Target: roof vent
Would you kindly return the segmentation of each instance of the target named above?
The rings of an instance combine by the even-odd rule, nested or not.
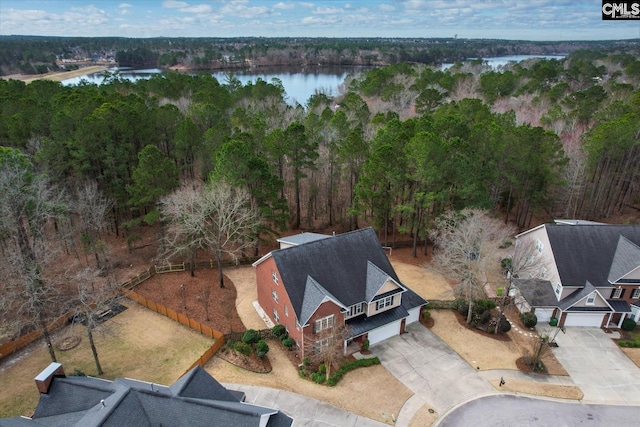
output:
[[[62,365],[59,363],[53,362],[35,378],[36,385],[40,393],[47,394],[52,381],[54,377],[66,377]]]

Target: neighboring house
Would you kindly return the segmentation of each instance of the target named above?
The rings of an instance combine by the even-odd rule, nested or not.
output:
[[[521,277],[513,281],[523,298],[524,309],[532,308],[540,322],[548,322],[552,317],[557,319],[559,327],[570,326],[582,326],[612,328],[620,328],[625,317],[640,321],[640,225],[612,225],[574,220],[559,220],[552,224],[544,224],[516,236],[516,249],[533,245],[532,258],[540,257],[540,272],[532,278]]]
[[[406,325],[419,320],[420,310],[427,302],[402,283],[397,276],[373,229],[367,228],[334,236],[306,233],[279,239],[281,249],[272,251],[253,264],[256,269],[258,300],[259,304],[274,323],[285,325],[289,335],[295,341],[298,357],[303,358],[305,351],[305,340],[313,340],[312,345],[324,345],[321,331],[346,324],[348,335],[344,341],[345,351],[348,342],[368,339],[371,345],[390,337],[403,333]]]
[[[113,381],[90,377],[66,376],[60,363],[52,363],[34,379],[41,395],[33,417],[19,417],[0,419],[0,427],[41,426],[80,426],[84,427],[101,426],[145,426],[224,427],[228,426],[265,427],[290,427],[294,420],[277,410],[244,403],[245,393],[227,390],[198,365],[170,386],[166,386],[130,379],[119,378]]]

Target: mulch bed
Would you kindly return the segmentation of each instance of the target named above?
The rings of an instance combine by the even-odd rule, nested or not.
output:
[[[255,373],[268,373],[272,371],[272,366],[267,354],[263,359],[258,358],[254,352],[248,357],[245,356],[225,346],[215,355],[220,358],[236,366]]]
[[[527,364],[524,357],[521,357],[516,360],[516,365],[518,369],[519,370],[526,373],[531,373],[544,375],[548,375],[548,373],[546,369],[542,371],[536,370],[533,369],[533,365]]]
[[[469,330],[484,336],[498,341],[508,342],[513,340],[507,334],[501,333],[495,334],[484,331],[466,323],[466,317],[462,316],[457,310],[452,310],[454,313],[459,324]]]
[[[237,313],[235,305],[237,292],[233,281],[224,275],[224,288],[220,288],[219,284],[218,273],[217,269],[204,269],[195,271],[195,277],[191,277],[189,271],[157,274],[138,285],[134,290],[146,298],[163,305],[226,334],[232,331],[237,332],[246,331],[245,327]],[[209,294],[208,321],[204,304],[206,300],[207,287]]]
[[[430,329],[434,326],[435,322],[433,317],[429,317],[429,318],[425,320],[425,319],[421,317],[420,319],[420,323],[427,328]]]

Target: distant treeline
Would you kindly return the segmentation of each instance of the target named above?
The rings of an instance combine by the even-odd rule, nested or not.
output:
[[[230,68],[250,62],[252,66],[273,65],[387,65],[403,62],[426,64],[452,63],[470,58],[530,54],[567,54],[579,49],[598,49],[604,51],[611,51],[634,45],[635,41],[593,41],[547,42],[473,39],[438,38],[348,38],[344,39],[324,38],[156,38],[142,39],[107,37],[83,38],[21,36],[0,36],[0,75],[19,73],[34,74],[59,69],[56,60],[69,59],[97,59],[106,57],[117,60],[120,66],[145,67],[151,66],[168,67],[179,65],[191,68]]]

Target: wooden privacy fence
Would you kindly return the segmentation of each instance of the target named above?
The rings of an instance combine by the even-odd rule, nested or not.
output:
[[[0,345],[0,359],[1,359],[19,350],[27,345],[43,336],[42,328],[37,329],[19,337],[15,340]],[[71,315],[70,311],[57,319],[48,323],[46,328],[50,331],[53,331],[66,323]]]
[[[125,296],[155,312],[165,316],[180,323],[185,326],[215,340],[214,344],[197,360],[192,364],[189,370],[198,365],[203,366],[212,358],[225,342],[225,337],[223,333],[199,322],[198,321],[163,305],[148,299],[132,290],[122,290]]]

